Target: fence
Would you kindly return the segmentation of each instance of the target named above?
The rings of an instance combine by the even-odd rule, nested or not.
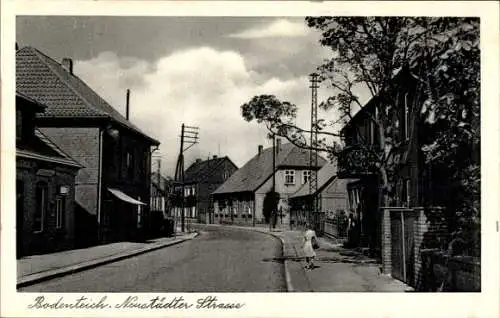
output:
[[[346,216],[342,214],[336,214],[332,217],[326,218],[324,224],[324,234],[331,236],[338,239],[347,239],[347,234],[348,220]]]

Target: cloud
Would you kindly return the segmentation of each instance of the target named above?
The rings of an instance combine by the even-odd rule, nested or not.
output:
[[[186,167],[197,158],[204,158],[215,155],[228,156],[240,167],[256,154],[259,143],[269,147],[270,143],[266,138],[267,130],[263,125],[252,122],[248,123],[241,117],[240,106],[257,94],[275,94],[278,98],[287,100],[300,106],[297,123],[306,127],[309,123],[310,99],[308,80],[306,76],[285,79],[274,76],[264,75],[249,69],[245,58],[238,52],[227,50],[218,50],[208,47],[197,47],[186,50],[178,51],[163,57],[154,63],[149,63],[144,60],[125,58],[109,52],[103,53],[91,60],[75,61],[75,73],[119,111],[123,114],[126,88],[131,88],[131,97],[130,120],[144,131],[157,139],[161,142],[160,149],[163,159],[162,166],[168,174],[173,174],[178,153],[181,123],[199,127],[200,143],[188,150],[185,163]]]
[[[305,36],[309,34],[309,30],[303,21],[290,21],[286,19],[278,19],[270,23],[262,26],[252,28],[228,35],[228,37],[244,39],[268,38],[283,37],[301,37]]]

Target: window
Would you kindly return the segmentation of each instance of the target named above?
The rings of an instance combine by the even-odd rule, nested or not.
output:
[[[127,151],[126,156],[126,167],[127,173],[129,177],[133,176],[134,172],[134,167],[133,156],[131,151]]]
[[[47,212],[48,196],[48,188],[47,183],[43,182],[39,182],[36,187],[36,206],[34,218],[33,223],[33,232],[39,232],[43,231],[45,224],[44,220]]]
[[[295,171],[293,170],[285,170],[285,184],[291,185],[295,184]]]
[[[404,96],[404,133],[405,139],[408,139],[410,136],[410,110],[408,97],[408,93],[407,92]]]
[[[311,171],[309,170],[304,170],[302,173],[302,183],[304,184],[308,182],[310,180],[311,176]]]
[[[56,207],[55,205],[56,211],[56,228],[60,229],[61,228],[64,226],[65,206],[65,198],[63,197],[58,197],[56,200]]]

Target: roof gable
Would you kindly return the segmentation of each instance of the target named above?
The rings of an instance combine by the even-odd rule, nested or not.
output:
[[[154,144],[159,144],[158,141],[150,137],[129,121],[89,87],[81,79],[65,70],[62,65],[42,53],[35,48],[25,47],[16,52],[16,87],[19,92],[30,97],[47,106],[45,113],[38,115],[41,118],[105,118],[114,121],[122,126],[139,134],[150,141]]]
[[[258,154],[248,161],[245,165],[230,176],[228,180],[215,191],[214,194],[241,192],[253,192],[272,176],[273,172],[273,146],[263,150],[261,154]],[[289,142],[281,145],[280,149],[276,155],[276,170],[281,166],[296,167],[305,167],[309,165],[309,151],[299,148]],[[321,166],[326,162],[322,157],[318,157],[318,165]]]
[[[337,165],[334,163],[327,163],[318,171],[317,175],[318,183],[318,187],[317,191],[321,191],[326,186],[337,176]],[[305,196],[310,194],[309,190],[310,180],[304,184],[293,194],[289,197],[296,197]]]
[[[16,144],[16,156],[26,157],[58,163],[63,165],[70,166],[77,168],[82,168],[83,166],[67,154],[62,150],[53,142],[38,129],[34,129],[34,137],[28,143]]]

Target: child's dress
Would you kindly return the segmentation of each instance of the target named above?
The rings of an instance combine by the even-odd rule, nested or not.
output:
[[[312,238],[317,236],[313,230],[308,230],[305,232],[304,239],[305,239],[304,250],[305,257],[311,257],[311,258],[316,256],[316,254],[313,248],[312,243]]]

